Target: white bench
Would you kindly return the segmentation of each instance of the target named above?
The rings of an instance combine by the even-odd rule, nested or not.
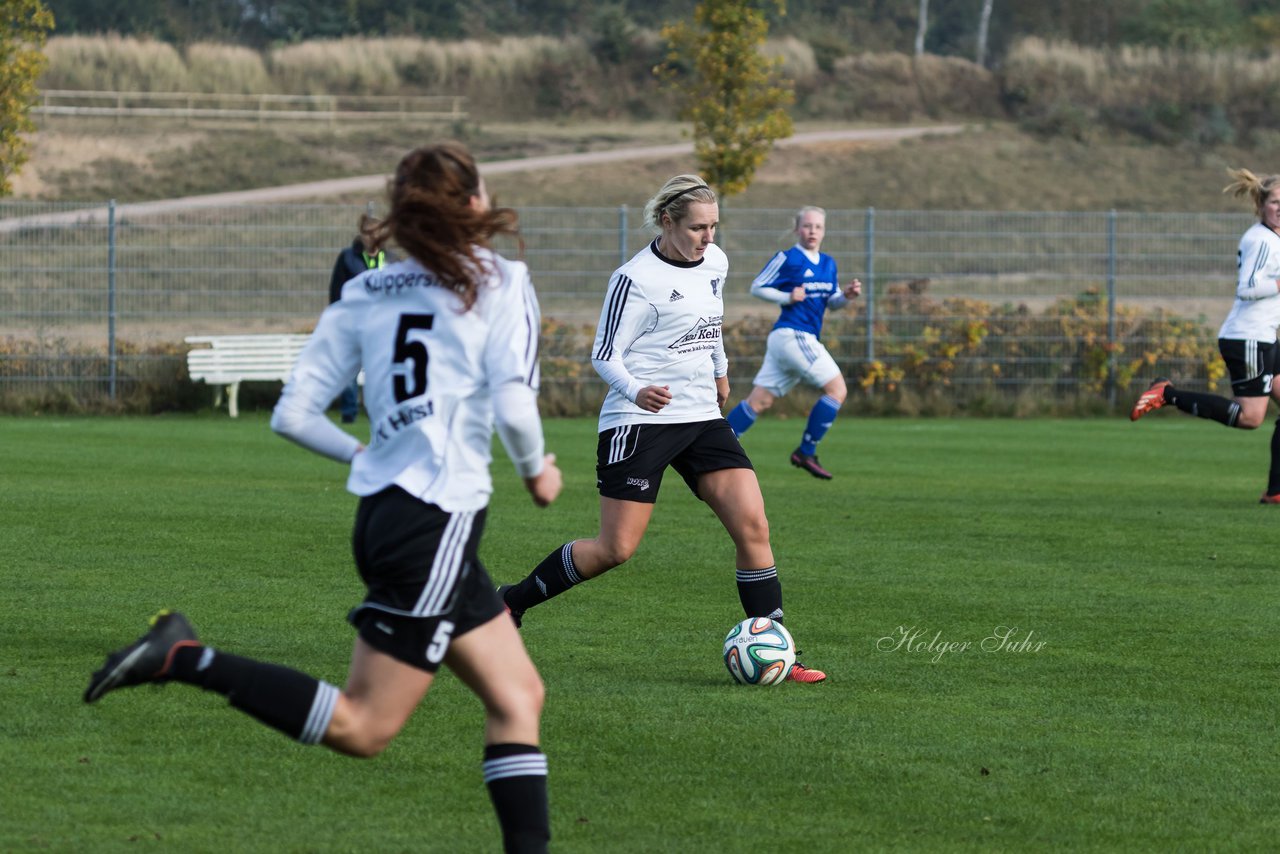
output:
[[[187,354],[188,371],[192,380],[205,382],[215,387],[214,407],[220,407],[225,388],[230,417],[238,417],[237,399],[240,383],[244,381],[286,381],[297,358],[310,336],[306,334],[245,334],[230,335],[193,336],[185,338],[186,343],[196,345]]]

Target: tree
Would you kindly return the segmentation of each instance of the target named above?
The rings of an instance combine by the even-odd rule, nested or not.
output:
[[[0,0],[0,196],[10,195],[12,191],[10,179],[28,159],[27,144],[23,134],[35,130],[29,111],[38,96],[36,82],[45,65],[46,60],[41,50],[54,23],[52,15],[39,0]]]
[[[761,53],[768,26],[757,0],[702,0],[695,9],[693,23],[684,22],[662,29],[669,49],[666,61],[655,70],[679,103],[678,117],[693,124],[695,154],[704,178],[724,197],[744,191],[776,141],[792,135],[793,124],[785,108],[794,100],[794,92],[780,83],[780,60],[768,58]],[[785,14],[785,0],[769,0],[781,14]]]

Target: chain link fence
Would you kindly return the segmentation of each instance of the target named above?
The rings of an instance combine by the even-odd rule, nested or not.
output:
[[[1118,394],[1160,372],[1217,383],[1216,329],[1232,303],[1238,237],[1253,219],[1246,215],[1202,214],[889,211],[828,210],[825,250],[837,259],[843,280],[863,280],[864,297],[844,309],[829,311],[823,337],[856,389],[879,396],[942,394],[960,402],[985,396],[1068,395],[1114,406]],[[359,216],[376,204],[207,207],[170,210],[159,204],[92,204],[0,203],[0,246],[5,272],[0,289],[0,401],[55,397],[87,405],[126,397],[139,387],[183,378],[184,337],[199,334],[309,331],[327,302],[327,286],[335,256],[354,237]],[[544,395],[557,391],[593,410],[602,389],[589,364],[590,343],[608,275],[648,241],[638,208],[530,208],[520,209],[523,256],[530,266],[544,313]],[[726,293],[726,340],[733,384],[742,393],[749,387],[777,308],[749,296],[750,281],[774,252],[792,244],[792,210],[723,208],[719,241],[731,260]],[[521,255],[519,245],[498,246],[507,255]]]

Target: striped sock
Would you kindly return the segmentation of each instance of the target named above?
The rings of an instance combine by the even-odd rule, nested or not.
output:
[[[775,565],[764,569],[754,570],[737,569],[736,574],[737,586],[741,603],[747,617],[766,617],[780,621],[783,617],[781,584]]]
[[[756,421],[758,414],[748,404],[744,399],[725,417],[737,437],[741,437]]]
[[[807,455],[814,455],[818,444],[832,425],[842,405],[829,395],[822,395],[814,405],[810,412],[800,447],[800,453]]]
[[[546,853],[550,835],[547,789],[547,757],[534,745],[508,743],[485,746],[483,766],[484,779],[502,830],[505,852]]]
[[[194,685],[226,696],[233,707],[305,744],[318,744],[327,730],[340,692],[336,687],[293,669],[217,651],[207,646],[182,647],[175,652],[170,674],[172,679]]]
[[[562,593],[585,580],[577,571],[572,558],[572,541],[553,551],[522,581],[506,592],[506,602],[513,610],[522,612]]]

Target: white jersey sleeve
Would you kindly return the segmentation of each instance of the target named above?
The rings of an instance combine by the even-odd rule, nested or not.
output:
[[[638,338],[653,329],[657,314],[646,297],[640,284],[629,277],[622,269],[613,275],[608,287],[592,350],[592,364],[596,371],[614,391],[633,403],[645,384],[631,374],[624,362],[624,357]]]
[[[1280,242],[1270,230],[1264,228],[1250,228],[1242,238],[1239,247],[1238,272],[1236,296],[1243,300],[1254,300],[1274,297],[1280,294],[1280,282],[1276,281],[1280,272]]]
[[[360,352],[351,326],[355,322],[351,311],[345,311],[340,301],[329,306],[322,314],[316,329],[302,351],[288,383],[272,414],[271,427],[277,433],[316,453],[343,462],[349,462],[360,447],[359,441],[342,430],[325,416],[325,411],[337,395],[354,380],[359,370]]]
[[[537,406],[537,391],[540,380],[538,362],[538,340],[540,328],[540,310],[525,264],[511,263],[505,272],[511,279],[507,296],[496,304],[484,356],[485,370],[492,393],[496,428],[503,446],[521,477],[534,477],[542,472],[545,453],[544,439]]]
[[[1237,276],[1234,301],[1231,310],[1219,330],[1218,338],[1237,340],[1275,341],[1277,327],[1280,323],[1280,249],[1280,235],[1258,222],[1250,228],[1241,237],[1237,253]]]

